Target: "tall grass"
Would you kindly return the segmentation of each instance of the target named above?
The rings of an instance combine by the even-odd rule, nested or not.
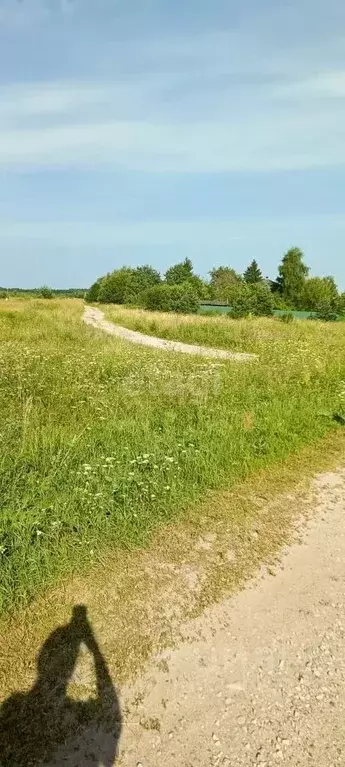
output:
[[[171,337],[208,343],[208,333],[232,334],[227,342],[213,344],[259,352],[259,362],[241,364],[225,361],[217,362],[138,347],[105,335],[81,324],[82,302],[72,300],[30,301],[11,300],[0,308],[0,435],[2,446],[0,462],[0,561],[1,567],[0,612],[25,602],[44,586],[74,570],[89,566],[108,545],[130,547],[142,544],[155,526],[163,523],[210,488],[229,487],[259,466],[269,463],[322,436],[332,425],[330,414],[343,406],[345,370],[345,335],[340,326],[326,327],[320,323],[296,323],[289,327],[270,319],[235,323],[228,320],[195,318],[193,322],[169,318]]]
[[[256,318],[232,319],[226,315],[211,316],[174,314],[170,313],[151,312],[140,309],[134,309],[113,305],[101,307],[108,319],[130,329],[162,338],[239,351],[243,350],[265,354],[268,349],[269,342],[277,343],[291,340],[295,342],[305,342],[308,346],[319,338],[327,354],[327,340],[330,324],[321,323],[314,320],[295,320],[289,324],[282,322],[281,318]],[[336,328],[332,327],[331,338],[337,339],[341,342],[344,332],[344,325],[339,323]]]

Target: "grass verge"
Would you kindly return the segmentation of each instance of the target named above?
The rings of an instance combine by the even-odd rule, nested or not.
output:
[[[156,312],[116,305],[98,305],[108,319],[115,323],[136,331],[161,338],[234,351],[246,351],[265,355],[269,345],[293,343],[294,344],[306,345],[306,352],[310,346],[320,343],[322,349],[326,348],[328,338],[341,341],[344,335],[344,325],[340,323],[326,323],[318,321],[296,320],[291,324],[283,323],[280,318],[253,317],[236,320],[224,315],[214,316],[190,315]]]
[[[44,640],[58,625],[68,621],[74,604],[82,603],[86,605],[115,684],[119,684],[133,677],[151,654],[181,638],[181,627],[187,619],[198,615],[208,606],[239,589],[265,563],[273,569],[282,546],[295,536],[295,522],[307,519],[318,510],[318,499],[311,482],[316,472],[331,471],[344,464],[345,452],[345,431],[338,429],[313,445],[302,449],[298,454],[257,472],[228,491],[209,493],[202,503],[191,506],[180,522],[170,522],[167,526],[156,531],[148,547],[134,551],[105,551],[103,559],[85,575],[75,577],[42,595],[14,617],[3,617],[0,624],[0,701],[16,689],[29,689],[35,678],[35,659]],[[184,628],[182,638],[192,638]]]
[[[228,489],[254,472],[269,467],[335,428],[331,414],[342,407],[345,372],[345,337],[337,324],[326,330],[322,323],[299,323],[288,328],[273,320],[247,321],[239,325],[247,335],[243,351],[259,351],[260,361],[244,365],[223,361],[219,363],[137,347],[82,325],[83,304],[72,300],[36,301],[11,300],[0,308],[0,406],[2,450],[0,462],[1,519],[0,524],[0,611],[4,613],[25,604],[44,588],[103,559],[106,544],[120,551],[146,545],[158,527],[167,525],[210,490]],[[207,327],[214,328],[214,319],[196,318],[194,327]]]

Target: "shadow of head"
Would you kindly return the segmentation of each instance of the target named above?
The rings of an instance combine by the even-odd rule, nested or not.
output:
[[[74,608],[70,622],[54,631],[43,644],[37,658],[37,680],[28,693],[16,693],[4,702],[0,710],[0,764],[9,767],[21,767],[45,763],[67,765],[71,756],[73,765],[102,765],[110,767],[115,763],[118,741],[121,729],[121,716],[117,695],[109,671],[94,634],[84,605],[79,605]],[[87,650],[93,661],[95,683],[88,692],[87,700],[69,697],[68,686],[73,678],[82,645]],[[64,754],[58,755],[62,743]]]

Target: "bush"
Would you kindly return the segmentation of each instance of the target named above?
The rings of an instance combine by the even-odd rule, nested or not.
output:
[[[244,283],[237,287],[235,292],[232,298],[232,304],[231,309],[228,316],[232,318],[239,319],[247,316],[253,312],[253,296],[251,290],[247,284]]]
[[[137,304],[141,293],[147,289],[160,283],[161,278],[158,272],[148,265],[135,268],[123,267],[114,271],[102,278],[98,293],[97,300],[102,303],[131,304]]]
[[[291,313],[291,309],[293,308],[279,293],[275,292],[271,295],[273,295],[274,306],[273,308],[277,310],[282,310]]]
[[[294,321],[294,316],[292,312],[287,312],[285,313],[279,317],[280,321],[284,323],[289,324]]]
[[[232,302],[230,316],[234,318],[241,318],[252,314],[256,316],[271,316],[273,313],[273,304],[274,302],[272,294],[268,287],[264,284],[259,283],[250,285],[243,282],[233,290]]]
[[[274,300],[273,296],[269,288],[265,284],[261,283],[258,283],[250,285],[250,289],[252,293],[253,299],[253,313],[257,316],[272,316],[273,312]]]
[[[314,317],[316,319],[324,321],[337,321],[337,314],[334,310],[329,302],[322,302],[317,305],[316,310]]]
[[[124,304],[126,301],[126,296],[128,296],[130,292],[131,283],[133,276],[133,270],[124,266],[123,268],[114,271],[103,278],[100,287],[98,297],[99,302],[104,303],[109,303]]]
[[[177,285],[168,285],[164,284],[155,286],[145,291],[141,296],[141,304],[145,309],[153,311],[159,311],[183,313],[197,313],[199,308],[199,299],[197,294],[189,284],[183,284]]]
[[[97,302],[99,299],[99,295],[103,279],[104,278],[100,278],[94,283],[93,284],[86,293],[85,296],[85,301],[89,303]]]
[[[43,285],[39,290],[39,295],[41,298],[48,299],[52,299],[53,297],[53,292],[51,288],[47,286]]]
[[[5,290],[0,290],[0,301],[1,299],[3,300],[7,298],[7,291]]]

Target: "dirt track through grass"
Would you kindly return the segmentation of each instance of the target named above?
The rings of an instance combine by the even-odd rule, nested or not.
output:
[[[231,352],[220,349],[209,348],[164,339],[153,336],[146,335],[107,321],[104,317],[103,312],[96,308],[92,307],[85,308],[84,318],[84,322],[97,328],[111,335],[117,336],[127,341],[140,345],[149,346],[159,350],[196,355],[209,358],[230,359],[239,362],[243,362],[257,359],[256,355],[237,352]]]

